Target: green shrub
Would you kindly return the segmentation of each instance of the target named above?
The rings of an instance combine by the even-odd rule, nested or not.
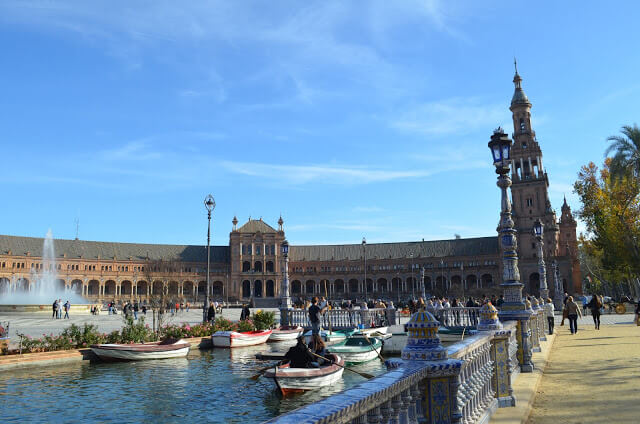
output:
[[[120,332],[120,343],[138,343],[155,340],[156,338],[155,334],[144,323],[144,319],[142,316],[136,323],[131,315],[124,317],[125,325]]]
[[[259,331],[267,330],[273,327],[275,323],[275,312],[267,312],[259,310],[253,315],[252,319],[255,325],[255,328]]]
[[[252,320],[250,319],[246,319],[248,320],[243,320],[238,322],[237,325],[237,329],[236,331],[240,332],[244,332],[255,331],[255,326]]]

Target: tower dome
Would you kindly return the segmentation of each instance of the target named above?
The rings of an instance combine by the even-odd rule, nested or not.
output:
[[[515,73],[513,81],[515,86],[515,90],[511,102],[511,106],[515,105],[520,104],[531,106],[528,98],[521,85],[522,79],[519,74],[517,70],[517,63],[514,59]]]

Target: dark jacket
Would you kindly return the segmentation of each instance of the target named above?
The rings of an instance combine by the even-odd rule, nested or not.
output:
[[[289,359],[291,368],[309,368],[311,363],[316,359],[311,355],[307,346],[303,343],[299,343],[289,349],[285,355],[285,359]]]
[[[240,316],[240,320],[245,320],[249,318],[250,316],[250,311],[249,307],[244,307],[241,312]]]
[[[210,321],[214,320],[216,314],[214,305],[210,305],[207,312],[207,320]]]
[[[595,295],[593,295],[589,303],[587,305],[591,310],[593,315],[601,313],[600,312],[601,304]]]

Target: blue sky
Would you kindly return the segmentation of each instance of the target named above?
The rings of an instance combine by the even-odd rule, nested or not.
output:
[[[241,222],[260,217],[275,226],[279,215],[283,216],[288,239],[294,244],[317,243],[379,242],[495,235],[500,200],[486,142],[498,124],[512,130],[508,107],[513,91],[513,56],[517,56],[524,89],[533,104],[533,122],[549,174],[551,203],[559,211],[564,193],[574,210],[580,207],[571,187],[580,166],[591,160],[601,164],[608,134],[616,134],[621,126],[639,121],[637,112],[640,29],[636,21],[640,7],[634,2],[604,2],[288,1],[4,1],[0,3],[0,94],[0,134],[3,162],[3,209],[0,233],[42,237],[50,227],[58,238],[73,238],[78,217],[81,239],[131,242],[203,244],[206,240],[206,212],[202,203],[208,192],[215,196],[212,243],[226,245],[234,213]]]

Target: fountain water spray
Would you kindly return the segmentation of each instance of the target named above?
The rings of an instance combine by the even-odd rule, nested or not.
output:
[[[30,305],[37,304],[47,305],[53,303],[57,299],[61,299],[65,303],[67,299],[73,304],[84,304],[88,302],[76,292],[81,291],[81,287],[71,287],[71,289],[66,289],[65,285],[57,279],[57,268],[53,235],[49,228],[43,243],[42,258],[41,268],[31,268],[28,278],[24,275],[14,275],[9,283],[0,284],[0,304]],[[30,286],[25,277],[31,284]]]

